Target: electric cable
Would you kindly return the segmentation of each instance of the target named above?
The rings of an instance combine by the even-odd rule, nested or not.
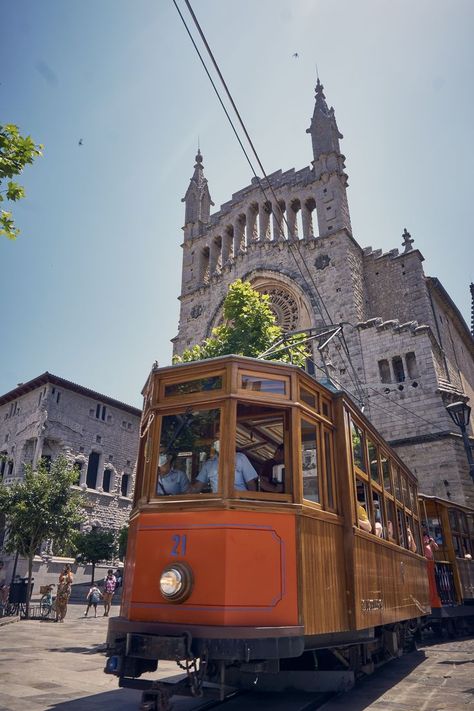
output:
[[[248,132],[217,62],[194,12],[189,0],[184,1],[222,84],[233,109],[236,115],[261,171],[268,184],[268,188],[280,213],[280,218],[286,226],[288,238],[290,234],[289,224],[286,217],[279,206],[278,198],[268,177],[251,138]],[[226,108],[204,60],[198,48],[183,16],[175,0],[172,1],[175,6],[212,85],[226,116],[230,123],[255,178],[266,200],[269,201],[266,192],[261,180],[257,174]],[[350,365],[348,375],[357,392],[359,403],[364,403],[363,387],[373,390],[378,396],[385,397],[384,395],[362,381],[355,370],[347,343],[343,332],[342,335],[336,335],[347,358],[347,364],[342,353],[336,349],[337,356],[346,367]],[[305,267],[312,286],[317,297],[316,301],[323,325],[327,326],[321,306],[323,307],[327,318],[331,321],[330,315],[311,274],[303,258],[298,241],[292,241],[288,240],[288,248],[307,288],[309,284],[291,247],[296,247],[300,258]],[[391,404],[395,404],[415,417],[431,426],[436,426],[397,402],[387,399]],[[324,372],[325,371],[309,359],[317,367]],[[275,207],[271,203],[271,213]],[[374,406],[381,407],[373,402]]]

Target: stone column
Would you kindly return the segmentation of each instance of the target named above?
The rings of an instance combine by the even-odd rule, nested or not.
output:
[[[210,277],[215,273],[220,250],[216,243],[216,239],[217,238],[213,237],[210,244],[210,255],[209,259]]]
[[[258,232],[256,223],[257,213],[256,207],[252,205],[247,209],[246,216],[246,240],[248,245],[258,240]]]
[[[287,210],[286,214],[288,229],[288,240],[293,241],[297,239],[298,235],[296,219],[296,213],[291,204]]]
[[[302,205],[302,215],[303,237],[305,239],[310,239],[314,237],[312,219],[312,214],[306,205]]]
[[[233,241],[233,235],[226,229],[222,237],[222,267],[231,259],[233,255],[232,251]]]
[[[35,448],[32,465],[34,470],[37,466],[40,460],[42,455],[42,451],[44,440],[44,435],[41,435],[37,437]]]
[[[245,250],[244,238],[245,234],[245,217],[240,216],[235,220],[234,227],[234,256],[241,253]]]
[[[270,225],[269,221],[270,215],[266,208],[266,204],[262,202],[259,206],[259,241],[263,242],[271,240]]]
[[[283,211],[278,203],[273,205],[273,241],[280,241],[284,240],[283,223]]]

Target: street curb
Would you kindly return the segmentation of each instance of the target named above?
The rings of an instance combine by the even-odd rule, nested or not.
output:
[[[10,616],[6,617],[1,617],[0,620],[0,627],[9,624],[20,621],[20,617],[18,616]]]

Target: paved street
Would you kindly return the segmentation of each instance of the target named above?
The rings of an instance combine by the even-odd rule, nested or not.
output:
[[[42,711],[48,709],[63,711],[136,711],[141,697],[140,691],[118,689],[117,678],[103,673],[105,658],[101,652],[104,646],[108,620],[102,616],[95,618],[84,618],[85,604],[69,604],[68,615],[63,624],[40,620],[23,621],[0,626],[0,711]],[[174,663],[163,663],[161,674],[154,673],[154,678],[171,675],[179,671]],[[118,615],[118,606],[113,606],[110,615]]]
[[[64,624],[57,624],[51,621],[22,621],[0,626],[0,641],[2,649],[0,660],[0,711],[137,711],[141,695],[139,691],[118,689],[116,678],[103,674],[104,658],[102,653],[107,627],[107,617],[83,619],[84,605],[69,605],[68,616]],[[459,711],[474,707],[474,639],[448,640],[442,644],[427,645],[420,651],[406,656],[387,665],[346,694],[335,698],[324,706],[325,711]],[[169,676],[179,672],[174,663],[163,663],[160,674],[155,673],[150,677]],[[176,705],[181,711],[191,708],[192,702],[184,699]],[[248,711],[259,708],[253,701],[246,706]],[[111,614],[118,614],[118,607],[114,607]]]

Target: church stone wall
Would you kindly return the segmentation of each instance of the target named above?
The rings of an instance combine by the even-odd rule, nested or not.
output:
[[[423,258],[418,249],[400,255],[397,248],[383,255],[381,250],[373,251],[367,247],[364,251],[364,275],[367,297],[368,318],[380,317],[385,320],[392,319],[397,319],[401,322],[417,320],[419,324],[429,325],[434,332],[435,324],[425,284],[422,262]]]

